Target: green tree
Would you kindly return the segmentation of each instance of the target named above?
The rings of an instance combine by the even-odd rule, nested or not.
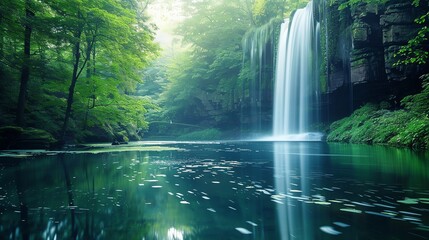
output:
[[[156,46],[152,42],[152,33],[144,23],[145,19],[140,14],[142,9],[138,9],[138,2],[96,1],[58,1],[49,4],[56,12],[56,18],[63,18],[56,27],[61,33],[60,37],[65,39],[71,45],[73,62],[70,84],[68,88],[67,103],[61,133],[63,139],[66,135],[75,100],[76,86],[86,68],[87,83],[93,82],[92,91],[86,95],[93,101],[92,105],[87,105],[87,111],[91,108],[105,104],[95,104],[96,98],[96,81],[101,79],[112,78],[120,80],[114,87],[121,88],[124,94],[130,91],[136,85],[131,82],[140,81],[138,71],[146,65],[148,61],[157,50]],[[96,72],[96,57],[102,67]],[[113,105],[119,104],[116,100],[108,105]],[[88,124],[86,119],[84,124]]]
[[[142,70],[157,56],[158,46],[153,42],[154,35],[145,12],[148,1],[100,1],[82,1],[78,0],[68,1],[38,1],[26,0],[12,1],[0,1],[0,99],[1,125],[8,125],[17,122],[16,111],[17,102],[29,104],[19,108],[25,112],[18,118],[28,126],[43,128],[56,135],[62,137],[69,133],[82,140],[87,135],[97,135],[92,127],[103,129],[111,135],[126,127],[131,134],[135,128],[143,128],[147,125],[143,116],[147,108],[153,107],[149,100],[135,95],[135,88],[142,80]],[[22,92],[28,94],[19,94],[21,78],[28,86],[23,85]],[[35,14],[26,15],[26,8]]]
[[[247,7],[247,1],[211,1],[206,0],[186,5],[189,16],[177,29],[177,34],[183,36],[183,42],[189,46],[183,54],[177,55],[169,66],[167,73],[170,82],[163,96],[163,102],[164,114],[167,120],[172,119],[179,122],[197,123],[202,122],[218,124],[223,120],[219,118],[213,118],[213,111],[230,111],[237,110],[233,103],[239,102],[239,92],[241,92],[239,78],[242,65],[242,57],[241,40],[245,32],[252,25],[248,12],[252,10]]]
[[[302,0],[297,0],[293,2],[286,0],[254,0],[252,10],[254,21],[254,25],[259,26],[268,23],[272,18],[279,17],[287,16],[293,8],[295,9],[301,6],[303,1]],[[304,1],[305,3],[309,1]]]
[[[47,15],[46,10],[41,2],[29,0],[24,0],[20,1],[3,1],[0,5],[0,75],[2,81],[0,92],[7,104],[1,107],[5,112],[4,116],[8,116],[8,112],[13,113],[6,109],[13,105],[14,123],[18,125],[25,125],[26,106],[28,101],[30,80],[32,71],[40,67],[41,48],[45,46],[41,40],[42,36],[43,20]]]

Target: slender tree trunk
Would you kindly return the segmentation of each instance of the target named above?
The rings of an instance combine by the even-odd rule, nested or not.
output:
[[[63,124],[61,137],[63,142],[65,141],[66,133],[68,125],[72,110],[72,106],[73,102],[75,88],[77,81],[78,77],[78,73],[80,58],[80,41],[82,33],[82,29],[80,28],[79,28],[76,33],[75,38],[76,38],[76,42],[74,45],[73,53],[74,55],[74,61],[72,77],[71,82],[69,89],[67,101],[67,105]]]
[[[94,38],[93,46],[92,57],[93,64],[92,65],[93,75],[97,74],[96,73],[96,69],[95,67],[96,61],[96,47],[95,49],[96,43],[96,38]]]
[[[91,58],[91,53],[92,47],[91,40],[89,37],[86,42],[87,42],[86,50],[86,54],[87,62],[88,62],[86,68],[86,78],[90,79],[92,74]]]
[[[95,59],[95,36],[94,38],[93,36],[92,41],[89,37],[87,40],[86,59],[87,60],[86,77],[89,85],[90,83],[90,79],[93,74],[95,74],[93,70],[94,68],[95,70],[95,60],[92,61],[94,62],[91,62],[91,54],[93,57],[93,59]],[[92,106],[94,106],[95,96],[95,89],[91,94],[88,99],[87,106],[83,123],[83,130],[86,130],[88,124],[89,112],[91,108],[91,100],[92,102]],[[93,89],[94,89],[94,86],[88,86]]]
[[[16,123],[19,127],[24,125],[24,116],[27,97],[28,84],[29,80],[30,72],[30,57],[31,35],[32,31],[31,20],[34,14],[30,9],[29,4],[29,0],[25,0],[26,10],[25,26],[24,39],[24,55],[23,62],[21,70],[20,89],[18,98],[18,102],[16,116]]]
[[[77,30],[75,36],[76,41],[73,50],[74,60],[72,78],[71,83],[69,87],[69,91],[67,101],[67,106],[64,119],[61,135],[61,139],[62,143],[65,143],[65,139],[68,126],[68,122],[69,122],[72,110],[72,107],[74,96],[75,87],[78,79],[83,70],[84,70],[89,59],[88,52],[84,53],[87,55],[79,69],[79,65],[81,58],[80,51],[81,43],[82,39],[81,39],[83,31],[83,24]],[[89,40],[88,50],[90,55],[95,40],[94,36],[90,42]],[[82,17],[80,11],[77,16],[81,19]]]

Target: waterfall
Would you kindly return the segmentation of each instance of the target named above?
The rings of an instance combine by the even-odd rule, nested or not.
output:
[[[313,16],[313,3],[309,2],[305,8],[296,11],[290,24],[288,19],[281,26],[280,38],[278,50],[275,83],[274,111],[273,122],[273,137],[279,140],[321,140],[321,134],[309,133],[310,126],[317,117],[318,99],[318,44],[318,39],[319,29],[315,23]]]
[[[250,29],[244,36],[242,41],[243,57],[243,69],[247,66],[249,70],[248,79],[242,83],[242,98],[241,105],[242,109],[241,114],[241,122],[245,127],[241,131],[254,136],[258,136],[263,132],[269,131],[271,119],[270,115],[272,103],[272,98],[271,93],[273,88],[274,74],[273,67],[275,46],[274,48],[275,33],[280,21],[279,19],[271,19],[269,22],[259,27]]]

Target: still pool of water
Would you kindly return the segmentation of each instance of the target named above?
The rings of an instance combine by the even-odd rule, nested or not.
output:
[[[163,142],[150,142],[118,147],[108,147],[86,152],[54,153],[42,156],[0,157],[0,239],[206,239],[429,239],[429,154],[402,149],[368,146],[332,144],[313,142],[274,143],[270,142]]]

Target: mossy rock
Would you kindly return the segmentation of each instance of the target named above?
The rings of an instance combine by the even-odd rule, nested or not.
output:
[[[53,144],[58,141],[48,132],[44,130],[33,128],[24,128],[13,126],[7,126],[3,127],[0,127],[0,149],[49,149]]]

